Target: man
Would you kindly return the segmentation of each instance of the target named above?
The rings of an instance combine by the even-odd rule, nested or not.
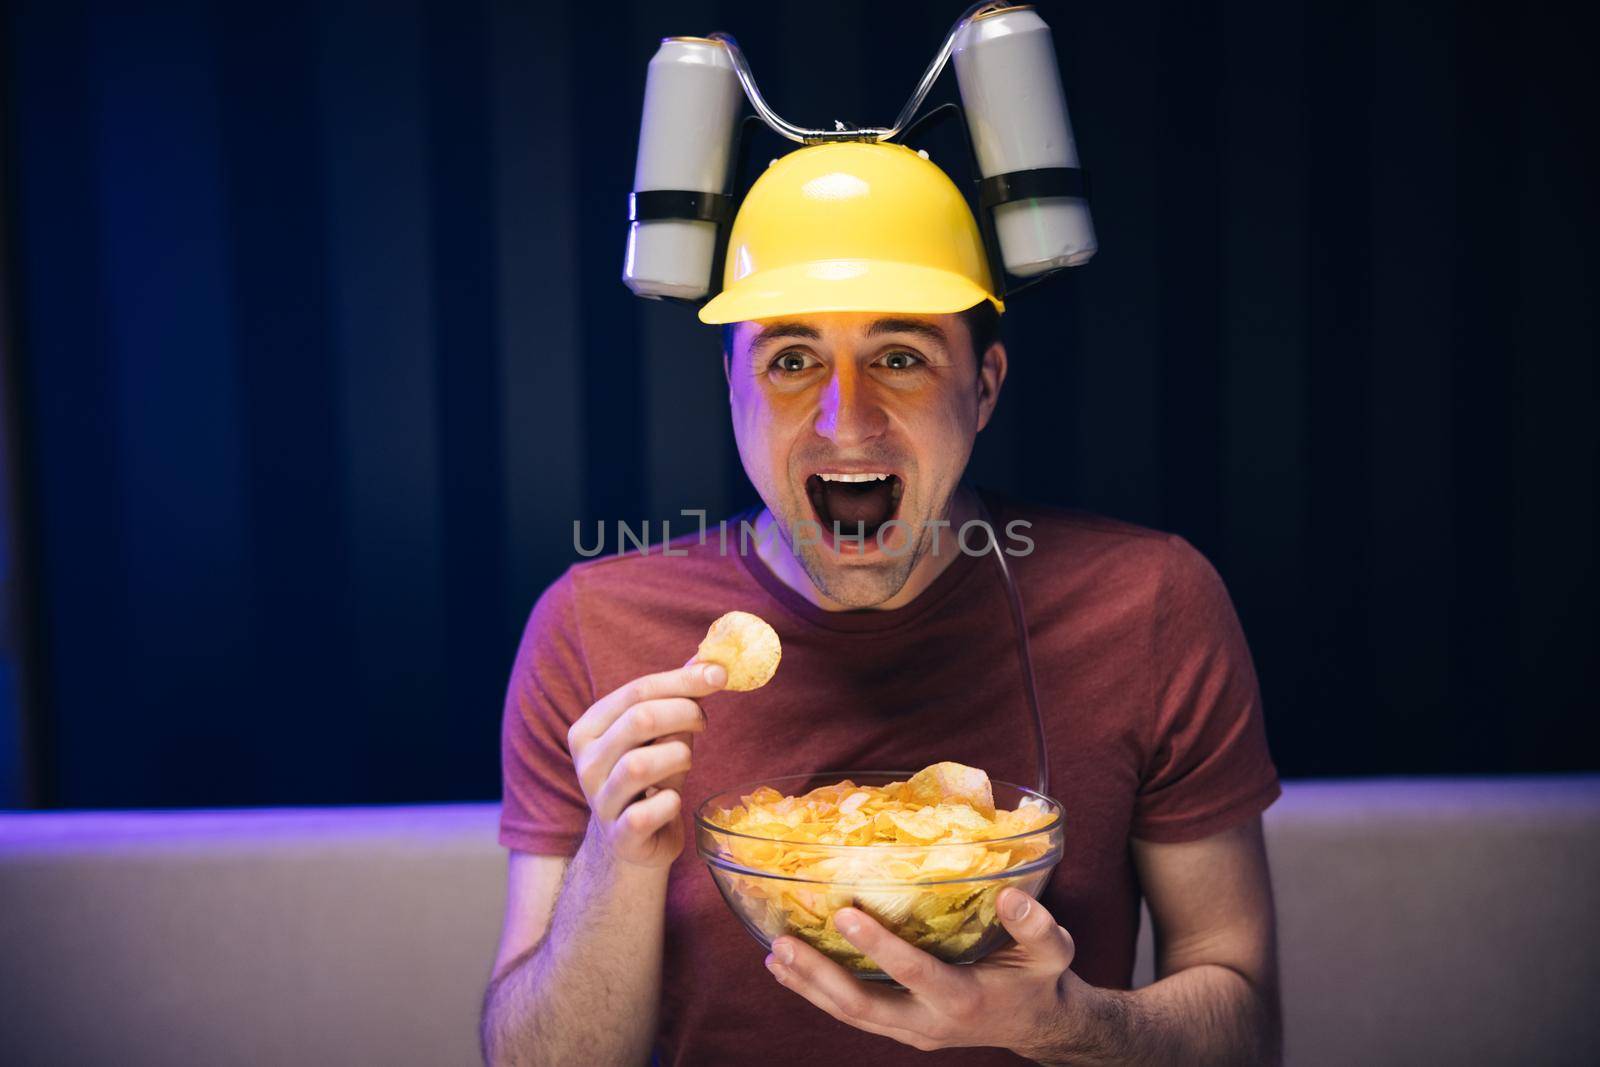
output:
[[[538,600],[513,671],[505,709],[503,843],[512,850],[505,927],[483,1013],[484,1055],[492,1063],[586,1064],[687,1063],[1121,1063],[1275,1062],[1279,1052],[1272,896],[1258,816],[1278,795],[1248,653],[1222,583],[1198,553],[1174,536],[978,493],[961,480],[976,435],[989,420],[1008,372],[990,277],[974,221],[959,191],[935,165],[899,145],[833,144],[798,149],[769,168],[748,195],[732,230],[726,286],[700,316],[725,325],[724,361],[740,459],[764,503],[746,553],[733,525],[672,547],[576,564]],[[797,938],[779,938],[765,958],[720,899],[691,846],[692,805],[720,790],[789,773],[961,761],[1013,782],[1033,780],[1031,734],[1004,593],[991,559],[963,551],[954,533],[980,517],[994,528],[1025,599],[1055,794],[1066,809],[1066,854],[1037,901],[1006,889],[997,907],[1016,944],[966,968],[947,965],[897,939],[856,908],[835,915],[838,928],[905,988],[862,983]],[[766,617],[784,641],[777,677],[755,693],[722,692],[723,668],[684,663],[712,618],[738,608]],[[1141,892],[1155,921],[1159,982],[1129,993]]]

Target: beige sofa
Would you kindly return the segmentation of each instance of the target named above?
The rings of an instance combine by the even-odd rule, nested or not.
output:
[[[0,1064],[151,1064],[476,1064],[475,1012],[500,920],[504,858],[494,839],[495,808],[473,806],[164,813],[0,814]],[[1600,778],[1292,783],[1266,819],[1278,893],[1290,1064],[1600,1064]]]

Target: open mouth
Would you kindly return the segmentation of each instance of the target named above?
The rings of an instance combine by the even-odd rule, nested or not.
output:
[[[807,494],[828,541],[832,544],[835,522],[841,538],[864,537],[868,542],[862,548],[869,548],[874,542],[879,529],[896,516],[903,492],[903,482],[898,475],[888,472],[830,473],[811,474],[805,482]]]

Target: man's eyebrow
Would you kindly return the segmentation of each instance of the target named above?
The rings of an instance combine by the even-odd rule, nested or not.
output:
[[[779,321],[764,326],[752,337],[749,347],[752,351],[769,342],[785,338],[797,338],[811,340],[820,340],[820,333],[812,327],[797,321]]]
[[[868,336],[899,333],[912,335],[946,347],[949,342],[945,332],[939,327],[922,319],[887,317],[875,320],[866,331]],[[750,341],[749,350],[754,351],[775,340],[790,339],[821,340],[821,335],[817,330],[803,321],[783,320],[768,324],[757,331]]]
[[[920,319],[896,318],[881,318],[872,322],[867,331],[868,336],[893,333],[900,333],[913,335],[946,347],[949,342],[944,331],[936,325]]]

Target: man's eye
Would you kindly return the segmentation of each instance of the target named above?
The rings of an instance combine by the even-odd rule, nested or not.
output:
[[[909,369],[922,362],[920,357],[908,351],[899,350],[891,352],[882,357],[881,361],[886,368],[893,370],[902,370]]]
[[[805,370],[811,365],[804,353],[792,351],[783,353],[774,359],[772,365],[773,369],[789,373],[795,373]]]

